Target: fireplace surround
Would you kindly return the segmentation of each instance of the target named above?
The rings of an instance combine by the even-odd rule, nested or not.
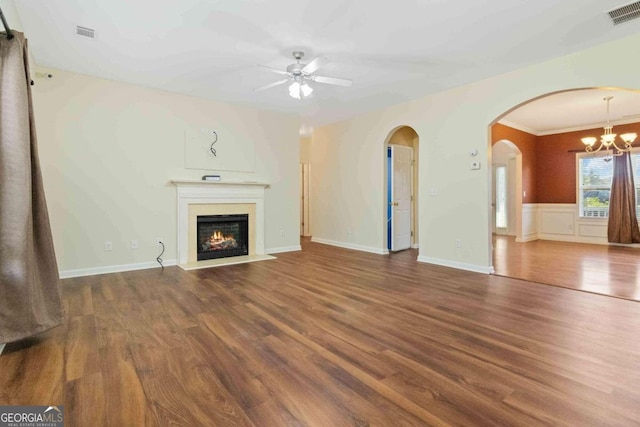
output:
[[[171,180],[177,189],[177,253],[178,265],[184,269],[204,268],[204,267],[255,261],[275,258],[265,254],[264,243],[264,197],[267,184],[252,182],[238,182],[187,180]],[[211,215],[236,215],[241,214],[248,216],[248,254],[244,256],[236,256],[205,260],[198,260],[197,247],[197,217]]]

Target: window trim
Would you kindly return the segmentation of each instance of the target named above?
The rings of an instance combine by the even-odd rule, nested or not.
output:
[[[605,157],[607,153],[612,153],[612,150],[603,150],[596,154],[591,153],[584,151],[578,152],[576,153],[575,164],[576,190],[576,219],[580,221],[588,221],[601,222],[608,221],[608,211],[606,217],[594,217],[582,216],[582,201],[581,192],[582,188],[581,183],[582,178],[580,168],[580,159],[587,157]],[[640,147],[633,147],[630,152],[633,155],[640,155]],[[637,191],[640,187],[640,182],[634,182]],[[640,225],[640,215],[638,215],[638,221]]]

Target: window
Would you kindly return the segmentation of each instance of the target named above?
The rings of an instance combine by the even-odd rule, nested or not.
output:
[[[578,165],[578,181],[579,217],[584,218],[607,218],[608,216],[611,187],[613,172],[613,161],[609,158],[603,156],[595,157],[592,155],[581,153],[577,155]],[[635,187],[636,187],[636,212],[639,219],[640,217],[640,152],[633,152],[631,156]]]
[[[506,167],[505,165],[495,166],[495,202],[496,228],[507,228],[507,205],[506,200],[507,190]]]

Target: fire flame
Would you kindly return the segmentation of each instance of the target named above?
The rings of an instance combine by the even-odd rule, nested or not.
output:
[[[213,233],[210,237],[210,241],[213,243],[218,243],[234,239],[234,235],[223,235],[222,231],[217,230],[213,232]]]

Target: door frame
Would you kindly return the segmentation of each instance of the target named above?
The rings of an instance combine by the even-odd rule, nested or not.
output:
[[[384,254],[389,254],[389,244],[387,220],[388,220],[388,179],[388,165],[387,154],[389,145],[394,144],[394,135],[406,127],[413,133],[414,137],[412,143],[413,153],[412,178],[411,182],[412,190],[412,234],[411,247],[415,249],[419,249],[419,236],[421,224],[419,208],[420,204],[419,196],[420,192],[419,184],[420,164],[420,136],[413,126],[407,125],[400,125],[391,129],[384,140],[381,159],[383,172],[382,189],[382,213],[381,220],[383,227],[381,228],[383,245],[380,252]],[[407,144],[397,144],[410,146]]]
[[[409,249],[413,246],[414,235],[413,237],[414,211],[414,178],[414,148],[402,145],[389,144],[388,149],[389,156],[388,167],[388,177],[387,198],[390,208],[388,210],[389,216],[387,220],[389,230],[387,235],[390,240],[388,243],[388,249],[393,252],[402,250]],[[394,175],[394,157],[393,153],[397,150],[409,150],[410,155],[409,168],[408,175],[409,173],[409,220],[407,225],[409,234],[409,242],[408,247],[398,249],[393,247],[395,242],[394,233],[395,233],[394,226],[397,223],[394,220],[394,214],[396,205],[392,196],[395,186]]]

